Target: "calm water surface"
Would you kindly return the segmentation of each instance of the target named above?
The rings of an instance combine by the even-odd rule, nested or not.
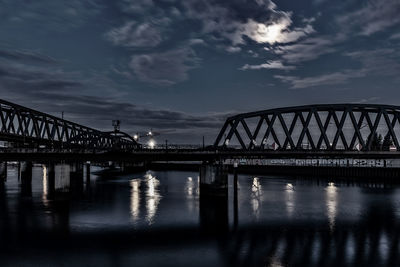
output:
[[[99,177],[92,173],[90,183],[85,182],[83,187],[73,189],[69,182],[69,166],[60,164],[56,169],[56,193],[51,197],[47,189],[48,180],[45,166],[33,167],[32,191],[21,190],[16,168],[9,167],[7,181],[0,194],[0,266],[339,266],[399,266],[400,202],[400,188],[393,185],[336,183],[328,180],[321,181],[280,177],[240,175],[239,182],[237,223],[235,223],[232,183],[230,182],[228,206],[224,209],[220,204],[200,204],[199,197],[198,173],[173,171],[141,173],[116,177]]]

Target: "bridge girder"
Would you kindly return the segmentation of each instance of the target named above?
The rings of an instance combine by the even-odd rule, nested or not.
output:
[[[400,107],[387,105],[361,104],[327,104],[323,105],[311,105],[281,108],[240,114],[227,118],[214,143],[214,148],[231,148],[238,147],[245,150],[262,149],[295,150],[360,150],[367,151],[384,149],[389,150],[390,146],[400,151],[399,139],[400,133]],[[387,140],[383,143],[375,137],[380,135]]]
[[[114,134],[107,132],[102,132],[92,128],[88,127],[66,120],[41,112],[31,109],[0,99],[0,140],[5,141],[9,141],[18,144],[33,146],[38,146],[43,145],[55,148],[73,148],[88,149],[111,150],[115,149],[120,150],[133,150],[139,148],[141,145],[131,138],[127,138],[128,135],[124,133],[118,134]]]

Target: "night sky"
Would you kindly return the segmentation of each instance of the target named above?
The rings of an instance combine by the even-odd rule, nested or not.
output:
[[[0,0],[0,98],[59,116],[63,110],[67,119],[103,130],[111,130],[111,119],[122,120],[122,129],[130,134],[151,129],[160,133],[159,139],[167,139],[177,143],[200,143],[202,134],[206,136],[206,142],[211,143],[215,138],[226,117],[236,113],[288,106],[319,103],[376,103],[400,105],[400,0],[345,0],[339,1],[317,0],[283,0],[279,1],[257,0],[71,0]]]

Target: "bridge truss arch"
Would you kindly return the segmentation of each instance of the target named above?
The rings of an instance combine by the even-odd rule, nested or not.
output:
[[[286,150],[346,150],[350,151],[357,150],[367,151],[382,150],[400,150],[400,107],[387,105],[357,104],[327,104],[323,105],[309,105],[274,109],[240,114],[230,117],[226,120],[215,141],[214,148],[238,148],[246,150],[263,149]]]

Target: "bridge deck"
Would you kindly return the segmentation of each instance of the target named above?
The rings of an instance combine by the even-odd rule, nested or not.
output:
[[[266,151],[232,150],[194,150],[187,149],[183,150],[140,150],[132,152],[95,152],[87,150],[56,151],[44,150],[24,150],[20,151],[16,150],[0,150],[0,161],[7,161],[32,160],[39,161],[68,160],[103,161],[118,161],[127,162],[150,161],[206,161],[230,159],[285,159],[330,158],[346,158],[369,159],[396,159],[400,158],[400,152],[396,151],[391,152],[387,151],[301,151]]]

